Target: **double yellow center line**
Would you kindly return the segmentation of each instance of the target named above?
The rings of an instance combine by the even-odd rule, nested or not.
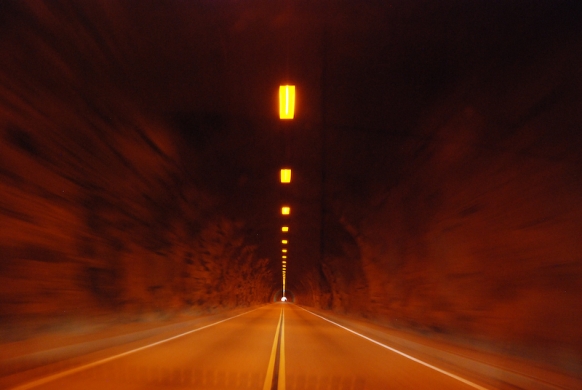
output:
[[[264,383],[263,390],[285,390],[285,348],[284,325],[284,312],[282,307],[281,310],[270,357],[267,371],[267,375]]]

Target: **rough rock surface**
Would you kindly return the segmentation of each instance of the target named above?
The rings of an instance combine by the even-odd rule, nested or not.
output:
[[[243,223],[218,211],[219,200],[210,197],[193,178],[204,166],[195,167],[180,135],[140,107],[138,97],[121,89],[111,69],[116,66],[88,25],[69,23],[59,24],[63,14],[53,13],[40,2],[31,4],[20,17],[32,23],[16,23],[5,31],[0,48],[1,66],[0,81],[0,315],[4,330],[12,323],[45,326],[44,322],[115,313],[131,318],[158,312],[164,315],[180,310],[209,310],[246,305],[267,301],[274,287],[266,259],[258,259],[255,246],[245,240]]]
[[[331,147],[335,155],[349,155],[344,159],[330,159],[330,171],[342,173],[328,179],[329,207],[327,212],[326,255],[320,271],[309,275],[298,298],[306,303],[371,318],[382,323],[519,354],[561,362],[566,366],[580,364],[582,353],[581,313],[578,309],[582,300],[582,147],[581,53],[579,39],[532,48],[527,60],[507,66],[497,57],[471,71],[471,79],[460,79],[455,87],[438,99],[408,134],[389,137],[377,134],[352,134],[337,132]],[[353,168],[367,163],[370,169],[363,175]]]
[[[499,5],[486,0],[464,8],[459,2],[394,2],[391,6],[335,2],[329,13],[319,5],[280,9],[271,2],[199,2],[139,3],[50,1],[0,2],[0,320],[2,336],[11,337],[9,325],[40,327],[50,322],[105,315],[133,318],[157,313],[166,316],[180,310],[214,310],[268,301],[279,287],[281,221],[271,218],[284,195],[298,204],[290,221],[289,289],[297,302],[465,343],[538,358],[579,370],[582,354],[582,72],[582,36],[576,7],[565,1]],[[287,47],[300,89],[297,120],[286,128],[265,117],[272,114],[269,100],[284,62],[280,41],[286,35],[298,42]],[[286,193],[274,186],[281,150],[296,159],[294,187]],[[169,120],[164,115],[173,110],[183,113]],[[299,27],[287,34],[286,25]]]

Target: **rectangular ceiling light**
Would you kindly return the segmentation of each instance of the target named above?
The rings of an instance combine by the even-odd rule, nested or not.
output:
[[[290,183],[291,181],[291,169],[287,168],[285,168],[280,170],[280,179],[281,183]]]
[[[283,226],[281,230],[283,232],[288,232],[289,230],[290,229],[286,226]]]
[[[281,85],[279,89],[279,105],[280,119],[294,119],[295,97],[295,85]]]
[[[287,244],[288,242],[288,240],[282,240],[282,244]]]
[[[286,206],[283,206],[281,210],[281,213],[284,215],[289,215],[290,213],[290,207]]]

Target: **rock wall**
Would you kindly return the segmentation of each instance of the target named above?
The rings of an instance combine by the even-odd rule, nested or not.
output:
[[[580,130],[582,108],[580,67],[582,58],[578,43],[568,40],[534,49],[526,59],[516,60],[495,58],[470,72],[471,77],[461,77],[454,88],[437,96],[427,111],[411,125],[412,131],[402,134],[396,132],[352,134],[329,128],[331,156],[350,155],[351,159],[329,158],[328,218],[334,221],[326,223],[326,255],[321,275],[311,275],[313,281],[300,296],[306,303],[373,318],[386,324],[443,336],[569,364],[582,361],[582,341],[580,305],[582,298],[582,140]],[[331,294],[328,300],[316,302],[311,295],[323,296],[327,288]],[[359,176],[352,166],[368,166]],[[334,243],[340,240],[344,247],[338,250]],[[353,272],[360,266],[364,273]]]
[[[30,320],[41,325],[41,318],[86,318],[99,314],[130,316],[158,313],[167,314],[179,310],[205,310],[267,302],[272,288],[271,274],[266,261],[257,258],[256,247],[244,241],[244,225],[221,212],[220,202],[195,182],[196,171],[205,167],[193,165],[192,151],[181,136],[141,106],[139,97],[123,87],[115,59],[103,37],[79,21],[78,14],[67,23],[60,24],[70,10],[62,4],[47,8],[45,3],[32,2],[13,15],[14,19],[4,21],[0,51],[0,320],[5,325]]]

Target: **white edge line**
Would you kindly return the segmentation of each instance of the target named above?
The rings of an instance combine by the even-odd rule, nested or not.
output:
[[[308,310],[298,306],[298,307],[307,312],[354,334],[382,347],[418,363],[434,370],[455,379],[468,385],[476,389],[483,390],[489,390],[486,388],[481,386],[461,377],[420,360],[398,350],[381,343],[375,340],[357,332],[339,324],[324,317],[314,313]]]
[[[260,309],[261,307],[255,309],[209,324],[193,330],[182,333],[178,335],[131,350],[90,363],[80,366],[46,377],[14,387],[13,390],[24,390],[29,389],[84,370],[93,367],[100,365],[105,363],[131,354],[184,336],[219,324],[252,312]]]

